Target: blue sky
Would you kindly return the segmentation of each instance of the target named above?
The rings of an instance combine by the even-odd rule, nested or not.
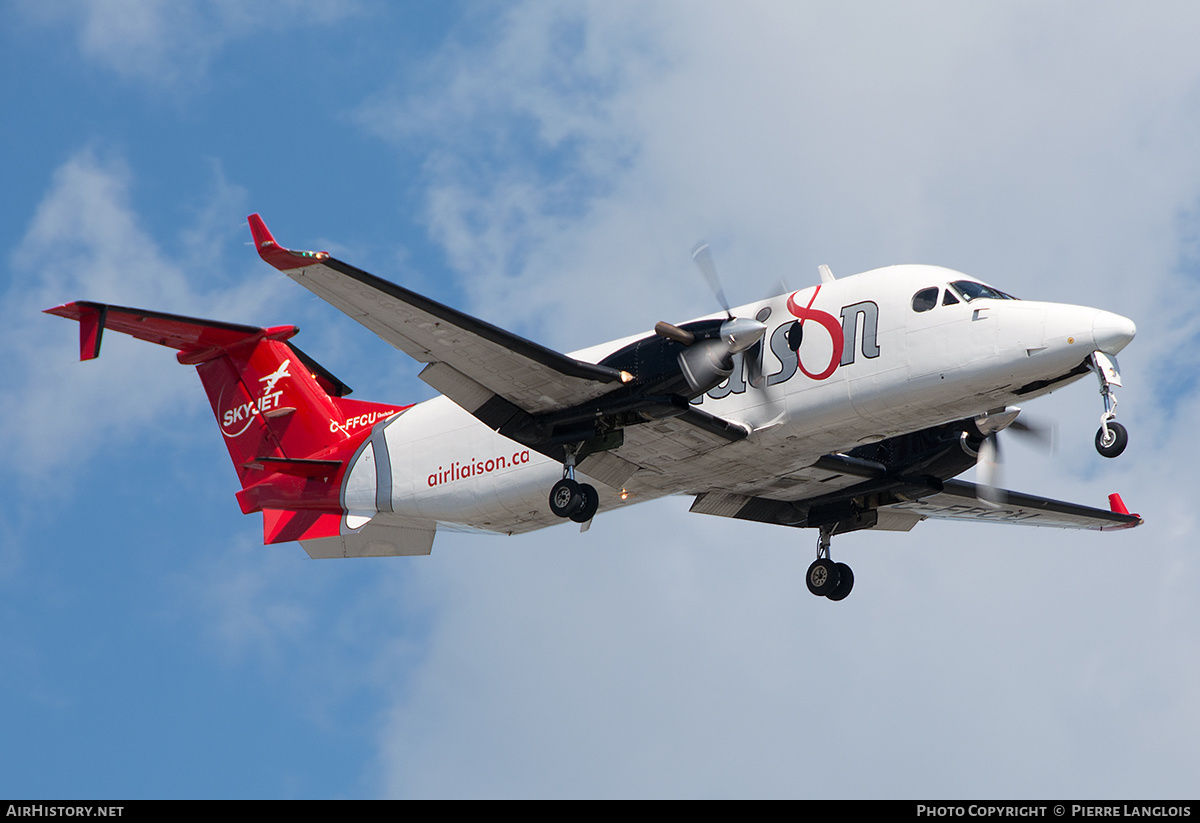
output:
[[[1194,3],[1034,3],[657,3],[81,2],[0,6],[3,296],[1,415],[8,468],[0,482],[0,795],[59,797],[467,797],[476,796],[1195,797],[1200,791],[1200,651],[1192,417],[1197,408],[1196,218],[1200,187],[1200,61]],[[260,519],[239,514],[236,483],[197,379],[166,350],[109,336],[100,361],[77,363],[76,328],[39,310],[80,298],[262,325],[299,324],[303,348],[367,399],[405,403],[430,397],[412,362],[257,260],[244,217],[258,210],[285,245],[321,249],[558,349],[574,349],[715,309],[687,254],[699,236],[712,242],[734,304],[814,282],[821,262],[842,275],[900,261],[952,266],[1021,296],[1098,306],[1135,318],[1140,335],[1124,355],[1120,415],[1132,434],[1126,455],[1104,462],[1090,446],[1101,403],[1090,381],[1037,401],[1029,411],[1058,424],[1058,453],[1008,448],[1007,483],[1033,493],[1099,505],[1116,489],[1149,522],[1135,532],[1095,535],[926,522],[908,534],[848,534],[834,548],[856,571],[855,595],[838,605],[811,598],[802,582],[815,540],[810,534],[687,514],[688,499],[663,500],[599,518],[585,536],[565,527],[513,539],[441,534],[430,558],[314,562],[295,544],[262,547]]]

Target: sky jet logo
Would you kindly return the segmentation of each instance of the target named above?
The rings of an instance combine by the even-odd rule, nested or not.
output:
[[[286,359],[274,373],[265,377],[259,378],[259,382],[264,383],[263,392],[264,396],[271,394],[273,391],[277,382],[284,377],[290,377],[291,375],[287,370],[290,363],[290,359]]]
[[[245,432],[258,414],[277,408],[283,391],[274,389],[281,379],[291,376],[288,370],[290,359],[286,359],[274,373],[258,379],[263,385],[262,395],[256,399],[225,409],[221,416],[221,425],[224,436],[231,438],[236,438]]]

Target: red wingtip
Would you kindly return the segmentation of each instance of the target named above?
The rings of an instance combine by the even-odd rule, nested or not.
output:
[[[1139,514],[1129,512],[1121,497],[1117,492],[1109,495],[1110,510],[1114,513],[1138,518],[1136,522],[1125,525],[1119,526],[1116,528],[1126,528],[1141,525],[1144,521]]]
[[[256,248],[261,249],[265,247],[278,245],[259,213],[254,213],[247,218],[249,223]]]
[[[100,352],[100,346],[105,325],[108,306],[101,304],[91,304],[78,301],[44,310],[45,313],[76,320],[80,323],[80,361],[98,358]]]
[[[256,249],[264,261],[282,271],[293,270],[317,263],[330,256],[325,252],[309,252],[288,250],[279,245],[259,214],[249,215],[248,220]]]
[[[80,321],[80,361],[99,358],[100,348],[107,312],[107,306],[97,308],[84,308]]]

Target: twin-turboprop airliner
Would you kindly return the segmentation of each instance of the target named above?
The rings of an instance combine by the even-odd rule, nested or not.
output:
[[[265,544],[298,540],[312,558],[429,554],[439,529],[516,535],[569,520],[587,530],[596,514],[668,495],[691,495],[693,512],[817,530],[817,558],[807,571],[807,586],[814,595],[841,601],[854,585],[851,569],[829,557],[832,536],[861,529],[904,531],[929,518],[1100,530],[1131,528],[1143,522],[1114,493],[1102,510],[1001,489],[996,482],[997,435],[1002,429],[1029,430],[1016,406],[1093,374],[1104,402],[1095,446],[1111,458],[1124,450],[1128,433],[1115,419],[1115,388],[1121,385],[1116,356],[1135,336],[1134,322],[1105,310],[1018,299],[962,273],[927,265],[898,265],[838,279],[821,266],[821,284],[734,309],[726,305],[706,246],[694,253],[726,311],[575,352],[561,354],[318,252],[293,251],[278,245],[257,213],[248,219],[261,258],[424,365],[420,377],[441,395],[414,405],[350,400],[348,387],[290,342],[296,327],[258,328],[91,302],[73,302],[46,311],[80,322],[81,359],[97,358],[105,328],[178,350],[178,362],[196,366],[243,488],[236,496],[244,513],[262,512]],[[951,479],[978,464],[977,484]]]

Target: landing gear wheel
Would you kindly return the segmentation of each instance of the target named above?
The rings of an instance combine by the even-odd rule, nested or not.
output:
[[[1097,431],[1095,442],[1097,451],[1103,456],[1110,458],[1115,458],[1125,450],[1128,440],[1127,430],[1122,424],[1109,421],[1107,425],[1108,438],[1104,425]]]
[[[549,503],[551,510],[556,516],[565,518],[570,517],[580,510],[585,504],[585,499],[579,484],[573,480],[564,478],[553,485],[549,498]]]
[[[597,490],[589,484],[580,484],[578,488],[583,500],[580,508],[569,516],[573,522],[581,523],[585,523],[591,520],[597,511],[599,503],[599,498]]]
[[[840,576],[837,566],[843,564],[836,564],[828,558],[819,558],[810,565],[806,575],[806,581],[809,591],[816,596],[827,596],[839,586]]]
[[[843,563],[835,564],[839,579],[837,586],[825,596],[830,600],[839,601],[847,597],[853,587],[854,581],[854,576],[849,566]]]

